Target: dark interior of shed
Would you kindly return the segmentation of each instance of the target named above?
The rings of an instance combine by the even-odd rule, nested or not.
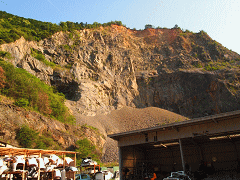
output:
[[[222,134],[207,136],[209,135],[196,135],[191,138],[181,139],[182,145],[182,149],[186,172],[192,177],[196,179],[203,179],[206,177],[214,179],[215,178],[220,178],[220,176],[239,176],[240,170],[240,134],[235,132],[235,133]],[[183,167],[180,150],[179,140],[172,140],[168,142],[149,143],[138,145],[123,147],[121,147],[122,151],[122,167],[127,171],[122,174],[129,179],[143,179],[148,176],[151,177],[154,172],[159,179],[169,176],[171,172],[182,171]]]

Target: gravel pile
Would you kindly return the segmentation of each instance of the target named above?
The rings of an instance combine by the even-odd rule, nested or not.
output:
[[[82,115],[77,112],[73,112],[77,120],[77,124],[81,125],[86,124],[98,128],[101,134],[103,134],[106,138],[106,142],[103,149],[104,154],[102,158],[102,162],[112,162],[118,160],[118,153],[117,142],[107,137],[108,134],[110,134],[128,131],[145,128],[156,126],[173,122],[186,120],[187,118],[172,112],[162,109],[154,107],[151,107],[139,109],[130,107],[125,107],[121,109],[112,111],[110,114],[104,115],[98,115],[91,117]]]

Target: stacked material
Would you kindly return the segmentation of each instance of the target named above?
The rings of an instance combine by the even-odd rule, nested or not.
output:
[[[28,171],[28,177],[36,178],[37,176],[37,172],[39,169],[43,172],[54,172],[54,177],[61,177],[61,172],[64,168],[65,171],[77,171],[77,168],[72,165],[71,165],[73,161],[72,159],[68,157],[64,158],[64,160],[53,154],[48,157],[44,157],[30,156],[24,158],[24,156],[16,156],[4,157],[0,157],[0,175],[1,175],[5,172],[13,172],[20,171],[24,170],[24,169]]]
[[[0,178],[2,177],[12,179],[36,178],[40,177],[42,179],[63,179],[61,180],[73,178],[71,174],[68,178],[69,172],[75,172],[78,170],[75,166],[75,161],[69,157],[65,157],[65,154],[67,154],[67,151],[57,151],[39,150],[39,153],[36,153],[36,149],[31,151],[26,149],[14,148],[13,150],[9,149],[10,151],[7,155],[6,148],[0,148]],[[49,154],[55,151],[59,156],[55,154]],[[74,152],[70,152],[70,154],[77,154]],[[15,153],[11,153],[11,151],[14,152]]]

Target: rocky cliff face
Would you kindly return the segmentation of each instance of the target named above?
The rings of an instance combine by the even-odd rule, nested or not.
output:
[[[4,130],[4,141],[17,145],[15,140],[16,131],[22,124],[26,124],[41,133],[53,132],[51,136],[63,149],[70,148],[81,137],[86,137],[103,150],[103,161],[113,161],[117,159],[117,144],[106,137],[107,133],[112,133],[121,131],[147,127],[158,124],[173,122],[177,119],[185,120],[181,115],[171,120],[165,116],[158,119],[163,113],[173,118],[173,115],[162,111],[150,110],[144,107],[159,107],[192,118],[240,109],[239,88],[240,84],[239,79],[240,56],[212,40],[205,32],[193,33],[188,31],[184,32],[179,29],[148,29],[141,31],[131,30],[121,26],[113,25],[108,27],[70,32],[59,32],[50,37],[39,42],[27,41],[22,38],[13,43],[0,45],[0,50],[11,53],[12,58],[6,60],[18,67],[26,70],[66,95],[66,104],[70,109],[75,117],[77,122],[76,126],[68,126],[38,114],[5,103],[0,104],[1,120],[0,131]],[[44,60],[33,55],[33,49],[45,56]],[[99,128],[99,133],[94,132],[91,128],[87,128],[84,124]],[[130,108],[142,108],[140,113]]]
[[[189,117],[196,117],[239,109],[239,83],[238,79],[239,75],[240,55],[228,50],[212,39],[204,32],[196,33],[188,32],[184,32],[179,29],[148,29],[141,31],[131,30],[121,26],[113,25],[109,27],[71,32],[60,32],[53,35],[52,37],[39,42],[28,42],[22,38],[11,44],[5,44],[1,46],[1,50],[10,52],[13,58],[10,60],[15,66],[26,69],[27,71],[43,80],[48,84],[56,87],[59,91],[64,93],[69,100],[70,107],[75,111],[83,115],[92,116],[99,114],[109,113],[112,109],[120,109],[126,106],[141,108],[151,106],[164,108]],[[31,53],[31,47],[43,53],[46,61],[41,61],[33,57]],[[47,62],[54,62],[55,66],[49,66]]]
[[[239,96],[231,91],[228,83],[220,79],[218,73],[196,71],[195,69],[191,71],[183,71],[172,73],[168,73],[160,74],[156,77],[151,77],[147,79],[141,78],[137,80],[139,87],[139,93],[141,98],[141,102],[147,106],[153,106],[158,107],[169,110],[176,113],[192,118],[210,115],[225,112],[237,110],[239,109]]]

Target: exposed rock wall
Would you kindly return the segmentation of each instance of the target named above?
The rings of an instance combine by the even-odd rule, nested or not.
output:
[[[155,123],[165,123],[174,122],[174,120],[169,121],[166,117],[158,119],[164,112],[143,113],[139,116],[137,121],[132,121],[137,115],[132,109],[124,113],[120,111],[117,117],[111,115],[112,110],[125,110],[123,107],[134,107],[139,108],[152,107],[159,107],[191,118],[214,114],[239,109],[240,95],[240,75],[239,70],[240,58],[238,54],[228,50],[213,40],[205,33],[185,33],[178,29],[148,29],[141,31],[131,30],[122,26],[113,25],[109,27],[71,32],[58,32],[51,37],[38,42],[30,42],[22,38],[13,43],[0,45],[0,50],[10,52],[13,57],[5,60],[9,61],[15,66],[26,70],[66,95],[67,100],[66,104],[75,116],[77,120],[77,126],[68,126],[33,112],[29,112],[11,105],[0,104],[0,116],[1,122],[0,129],[5,131],[4,140],[17,145],[15,138],[17,129],[24,123],[41,133],[51,131],[54,139],[63,148],[71,148],[80,137],[87,137],[104,152],[103,161],[113,161],[117,159],[116,143],[109,139],[105,140],[106,134],[122,131],[126,126],[128,131],[135,128],[151,127]],[[31,52],[32,48],[41,52],[45,57],[45,61],[34,58]],[[102,136],[88,128],[81,128],[85,123],[98,128]],[[211,67],[215,64],[219,66],[216,71]],[[108,118],[102,114],[109,114]],[[208,65],[210,70],[205,70]],[[157,117],[151,117],[157,113]]]
[[[208,72],[204,73],[199,71],[181,71],[183,72],[168,73],[160,74],[156,77],[139,78],[137,81],[139,86],[139,93],[141,98],[141,102],[147,106],[153,106],[158,107],[169,110],[174,112],[191,118],[205,116],[225,112],[237,110],[239,109],[239,101],[238,97],[229,90],[226,82],[219,80],[218,74]]]
[[[10,52],[13,58],[9,60],[16,66],[25,69],[32,74],[40,78],[48,84],[56,87],[61,92],[72,102],[70,107],[84,115],[91,116],[108,113],[115,109],[120,109],[126,106],[141,108],[142,107],[154,106],[164,108],[191,117],[195,117],[238,109],[239,95],[239,77],[238,68],[240,55],[228,50],[213,40],[205,33],[185,33],[178,29],[148,29],[141,31],[131,30],[121,26],[113,26],[109,27],[71,32],[59,32],[53,35],[52,37],[39,42],[29,42],[22,38],[13,43],[1,45],[2,50]],[[209,63],[218,62],[234,62],[235,70],[229,68],[224,70],[211,72],[201,70]],[[38,60],[31,55],[31,48],[36,49],[44,54],[46,61],[53,62],[56,66],[50,66],[43,62]]]

